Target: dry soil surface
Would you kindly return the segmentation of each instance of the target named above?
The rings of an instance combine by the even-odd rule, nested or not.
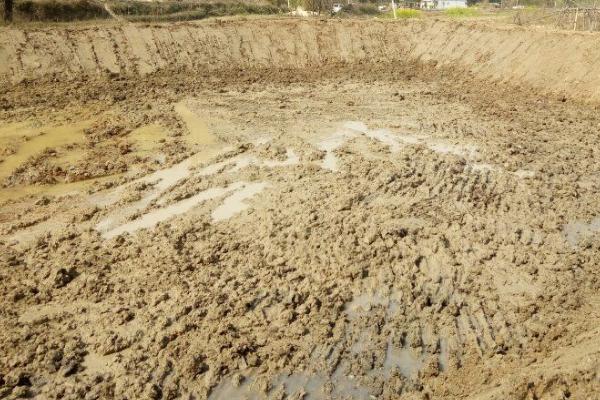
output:
[[[600,231],[598,115],[596,104],[534,90],[522,82],[499,84],[458,70],[409,59],[388,62],[323,62],[312,67],[237,67],[219,71],[159,70],[141,77],[115,74],[64,81],[58,76],[3,86],[0,135],[0,398],[307,399],[595,399],[600,391]]]

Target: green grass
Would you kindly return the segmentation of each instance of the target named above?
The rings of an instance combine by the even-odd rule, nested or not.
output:
[[[396,16],[398,19],[402,19],[421,18],[423,14],[421,10],[404,8],[400,8],[402,9],[396,9]],[[384,18],[389,18],[394,19],[394,12],[392,11],[383,15]]]
[[[469,7],[467,8],[453,7],[455,8],[449,8],[445,10],[444,9],[444,14],[451,17],[460,17],[458,18],[467,17],[471,17],[478,16],[480,13],[478,9]]]

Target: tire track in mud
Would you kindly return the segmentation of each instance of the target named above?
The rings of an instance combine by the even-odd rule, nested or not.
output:
[[[581,305],[595,286],[591,273],[597,260],[594,247],[572,249],[562,237],[561,223],[583,204],[592,211],[591,192],[581,192],[582,200],[575,203],[568,193],[575,183],[537,169],[535,178],[521,177],[505,164],[493,165],[505,139],[490,134],[476,121],[477,129],[447,121],[429,137],[418,131],[445,116],[433,109],[430,119],[408,107],[409,123],[377,123],[372,126],[410,126],[413,137],[397,127],[384,136],[380,130],[365,128],[331,152],[340,169],[334,172],[321,168],[324,155],[312,130],[329,134],[322,120],[298,130],[299,139],[285,134],[294,123],[302,124],[291,101],[278,101],[297,87],[287,85],[272,95],[273,88],[256,93],[204,93],[207,108],[235,122],[220,135],[239,134],[247,124],[247,114],[235,114],[241,102],[268,108],[262,115],[259,108],[244,108],[263,124],[253,131],[274,125],[272,142],[241,140],[241,147],[211,161],[228,165],[212,169],[214,174],[183,180],[167,188],[161,201],[143,212],[176,203],[210,187],[223,187],[239,180],[270,183],[246,212],[213,224],[210,213],[222,203],[220,199],[152,228],[106,240],[93,227],[121,204],[101,209],[17,250],[0,242],[0,261],[7,265],[2,293],[10,301],[0,314],[4,327],[0,349],[16,358],[5,379],[11,391],[25,373],[31,383],[30,391],[42,397],[80,398],[88,393],[98,397],[226,397],[228,389],[262,398],[308,393],[315,397],[342,398],[476,397],[481,390],[506,390],[499,398],[525,398],[518,386],[533,381],[533,391],[547,387],[561,391],[563,379],[571,392],[589,390],[590,383],[565,374],[552,363],[554,348],[568,348],[578,333],[589,331],[594,319],[582,323]],[[42,304],[68,304],[77,300],[99,305],[59,314],[48,312],[35,323],[19,322],[18,313],[35,311]],[[345,88],[337,83],[324,89],[313,106],[320,107],[333,97],[356,101],[357,84]],[[298,153],[299,165],[268,168],[262,162],[285,162],[288,147]],[[414,105],[431,102],[435,94],[412,92]],[[368,82],[369,88],[393,96],[389,83]],[[229,171],[237,156],[246,160],[244,167]],[[76,327],[93,322],[94,336]],[[582,378],[591,374],[591,364],[582,364]],[[191,175],[213,165],[208,162],[190,170]],[[395,109],[381,94],[381,109]],[[369,109],[352,110],[346,114],[370,115]],[[469,150],[471,138],[482,154]],[[246,129],[235,138],[256,135]],[[172,104],[159,111],[173,112]]]
[[[495,332],[481,311],[482,304],[474,300],[474,309],[470,310],[469,300],[464,299],[460,302],[467,300],[467,308],[463,307],[466,312],[460,311],[455,320],[455,333],[443,338],[433,333],[425,335],[423,331],[437,332],[438,328],[427,325],[416,324],[399,336],[408,338],[404,343],[418,348],[424,346],[425,350],[421,352],[421,357],[433,356],[439,360],[441,356],[441,342],[445,340],[450,342],[449,348],[450,352],[447,357],[457,359],[453,361],[446,360],[439,364],[461,366],[460,360],[464,355],[464,349],[472,349],[477,353],[479,358],[496,350]],[[440,287],[436,285],[428,285],[426,280],[417,284],[422,284],[421,293],[431,293],[425,296],[425,303],[428,307],[432,301],[431,296],[435,294]],[[454,186],[450,188],[448,192],[463,191]],[[418,268],[424,268],[423,261],[419,261]],[[378,361],[382,365],[386,363],[385,358]],[[467,201],[458,196],[457,201]],[[251,382],[256,378],[247,377]],[[415,289],[412,283],[410,291]],[[314,377],[320,380],[326,378]],[[225,388],[219,388],[217,393]],[[244,391],[249,389],[244,386]],[[470,285],[471,281],[465,283]],[[341,357],[336,357],[339,361]]]

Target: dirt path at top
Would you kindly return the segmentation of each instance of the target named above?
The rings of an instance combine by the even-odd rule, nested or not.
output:
[[[79,398],[294,399],[536,399],[593,398],[600,390],[600,282],[598,278],[600,217],[597,132],[600,121],[595,105],[465,74],[463,69],[410,59],[389,63],[364,40],[341,58],[322,60],[314,70],[289,64],[269,67],[248,61],[269,53],[258,28],[266,21],[235,22],[241,46],[228,43],[232,25],[178,25],[136,29],[206,29],[206,43],[239,52],[247,64],[225,66],[215,57],[182,69],[167,67],[141,78],[136,74],[103,74],[73,79],[70,72],[5,87],[2,97],[0,226],[0,397]],[[366,37],[380,33],[383,23],[282,21],[291,28],[360,31]],[[166,44],[152,65],[186,59]],[[344,42],[348,36],[319,33],[319,47]],[[298,45],[268,57],[292,61],[288,54],[303,54]]]

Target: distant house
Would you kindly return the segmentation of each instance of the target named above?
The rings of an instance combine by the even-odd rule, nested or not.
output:
[[[438,9],[459,8],[466,8],[467,6],[467,1],[465,0],[438,0],[436,8]]]
[[[467,0],[421,0],[416,3],[419,8],[424,9],[438,9],[459,8],[467,8]]]
[[[419,4],[420,8],[423,9],[435,9],[436,7],[437,0],[421,0]]]

